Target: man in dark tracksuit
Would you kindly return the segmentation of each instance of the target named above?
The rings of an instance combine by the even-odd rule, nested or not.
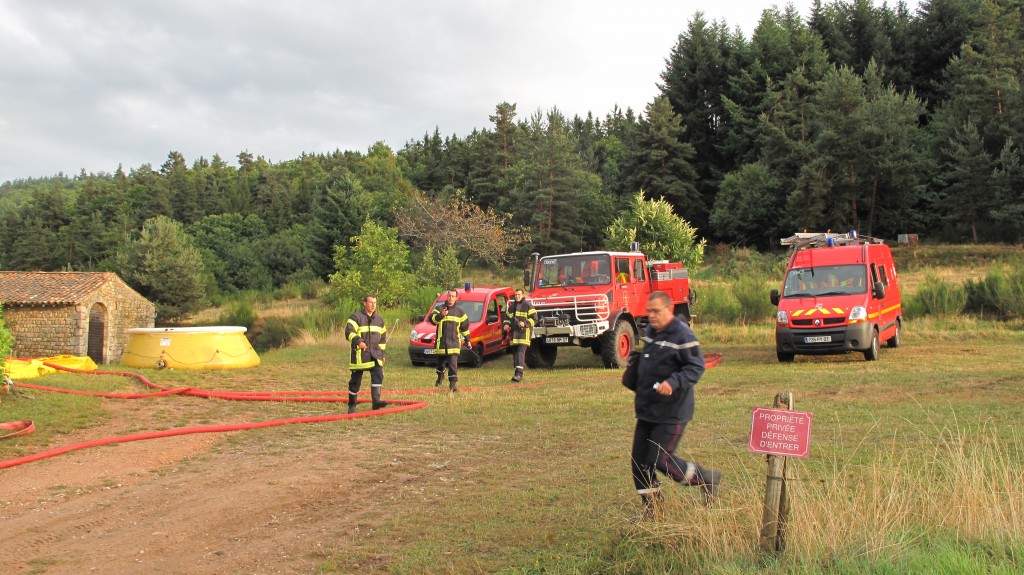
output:
[[[463,344],[468,346],[470,337],[468,316],[456,302],[459,294],[454,290],[449,290],[445,304],[433,310],[428,319],[430,323],[437,326],[435,341],[436,368],[437,376],[434,387],[439,387],[443,380],[446,368],[448,372],[449,389],[453,392],[457,392],[458,372],[458,358]]]
[[[722,473],[684,460],[674,454],[686,426],[694,414],[694,388],[706,368],[698,340],[689,326],[673,316],[673,301],[663,292],[654,292],[648,297],[647,310],[649,321],[642,351],[631,354],[630,364],[623,377],[624,385],[635,392],[635,411],[637,419],[632,450],[632,474],[635,486],[644,506],[644,514],[637,519],[651,519],[658,516],[661,498],[660,485],[656,472],[660,471],[679,483],[703,486],[708,505],[716,494]]]
[[[523,378],[526,354],[531,342],[531,332],[536,322],[536,311],[531,303],[525,299],[524,290],[520,288],[515,290],[514,299],[509,302],[506,315],[503,324],[504,331],[509,332],[511,338],[510,345],[513,351],[514,373],[511,381],[518,384]]]
[[[367,295],[362,300],[363,309],[352,314],[346,325],[345,334],[351,348],[348,413],[355,413],[358,393],[360,389],[363,372],[370,371],[371,385],[372,409],[376,410],[389,405],[381,396],[387,335],[384,321],[381,315],[376,313],[377,301],[376,297]]]

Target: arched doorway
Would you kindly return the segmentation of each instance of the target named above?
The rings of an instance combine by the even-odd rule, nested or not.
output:
[[[104,353],[106,337],[106,332],[105,328],[106,320],[106,309],[102,304],[96,303],[91,308],[89,312],[88,341],[87,355],[98,365],[104,364]]]

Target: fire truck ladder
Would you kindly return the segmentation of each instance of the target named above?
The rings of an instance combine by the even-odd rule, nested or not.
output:
[[[816,232],[801,232],[780,240],[781,245],[792,247],[793,251],[808,248],[831,246],[858,245],[875,243],[880,244],[884,243],[884,239],[867,236],[863,236],[854,231],[846,233]]]

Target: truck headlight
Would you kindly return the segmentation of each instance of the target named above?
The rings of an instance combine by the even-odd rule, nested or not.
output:
[[[788,316],[786,311],[780,310],[777,313],[777,324],[788,324]]]
[[[867,320],[867,312],[865,306],[856,306],[851,309],[848,319],[849,323],[857,323],[862,322]]]
[[[410,341],[418,341],[420,336],[420,334],[414,329],[413,329],[410,334]]]

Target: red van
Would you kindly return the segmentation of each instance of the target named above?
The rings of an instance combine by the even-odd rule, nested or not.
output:
[[[777,357],[780,362],[792,362],[797,355],[818,355],[862,352],[867,361],[879,359],[881,342],[886,342],[891,349],[901,345],[902,313],[899,279],[889,247],[879,239],[859,236],[854,231],[847,234],[817,233],[802,233],[783,239],[782,243],[793,247],[781,293],[776,289],[771,290],[770,301],[778,307],[776,322],[776,341]]]
[[[514,291],[512,287],[474,287],[467,283],[466,287],[457,289],[458,303],[466,313],[469,319],[470,341],[473,349],[462,348],[458,363],[477,367],[481,365],[485,357],[504,352],[509,348],[510,339],[502,328],[508,302],[513,297]],[[445,303],[447,292],[442,292],[428,311],[412,329],[408,348],[410,359],[413,365],[435,365],[434,346],[436,327],[425,319],[432,311]]]

